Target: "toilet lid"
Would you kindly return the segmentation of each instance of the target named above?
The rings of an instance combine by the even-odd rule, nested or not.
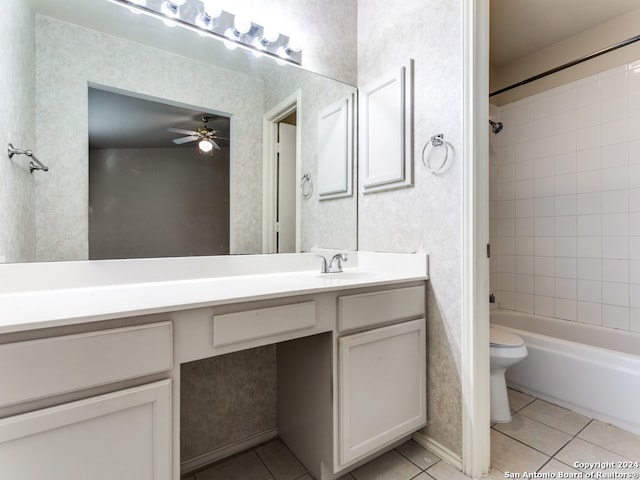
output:
[[[518,347],[523,345],[524,343],[523,339],[519,336],[502,329],[495,327],[490,327],[490,346],[509,347]]]

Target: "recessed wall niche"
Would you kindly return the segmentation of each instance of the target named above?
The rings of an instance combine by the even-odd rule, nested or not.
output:
[[[229,149],[230,117],[190,107],[183,107],[96,88],[89,88],[89,259],[100,259],[162,257],[228,254],[230,249],[230,153]],[[203,126],[213,130],[215,148],[208,154],[198,149],[199,137],[186,132],[196,132]],[[170,132],[167,128],[179,129],[182,133]]]

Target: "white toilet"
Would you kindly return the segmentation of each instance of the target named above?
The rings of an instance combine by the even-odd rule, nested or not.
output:
[[[491,422],[506,423],[511,421],[511,416],[505,378],[506,369],[524,359],[527,355],[527,349],[523,339],[519,336],[498,327],[490,326],[490,410]]]

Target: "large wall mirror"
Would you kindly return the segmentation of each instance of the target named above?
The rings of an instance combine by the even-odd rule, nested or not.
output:
[[[198,129],[199,117],[206,113],[221,113],[228,121],[224,147],[228,156],[227,171],[220,173],[228,178],[228,209],[228,254],[276,253],[277,243],[265,241],[265,215],[273,214],[265,206],[265,196],[273,187],[272,165],[265,167],[265,145],[271,145],[274,140],[266,138],[265,115],[288,98],[297,98],[293,112],[283,124],[295,118],[296,158],[290,177],[292,183],[288,203],[294,203],[292,251],[308,251],[314,248],[357,249],[357,200],[355,195],[321,201],[316,191],[310,197],[301,194],[300,183],[305,174],[313,180],[318,177],[318,120],[320,111],[340,99],[356,97],[354,87],[292,65],[278,63],[273,58],[258,58],[241,49],[230,51],[220,42],[181,28],[169,29],[156,19],[133,14],[125,8],[107,1],[65,0],[35,0],[35,36],[36,148],[39,158],[47,160],[51,171],[36,177],[36,261],[86,260],[90,258],[89,200],[93,174],[89,170],[89,92],[93,90],[127,96],[133,100],[149,100],[192,110],[192,126],[167,122],[154,128],[178,127],[188,131]],[[103,241],[118,232],[108,229],[96,236]],[[158,256],[181,256],[189,253],[183,250],[173,254],[162,250]],[[120,258],[128,255],[116,254],[98,255],[93,258]],[[102,160],[103,175],[108,173],[109,158]],[[195,150],[197,146],[186,146],[178,150]]]

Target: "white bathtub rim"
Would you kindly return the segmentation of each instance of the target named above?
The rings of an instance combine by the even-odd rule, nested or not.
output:
[[[504,309],[493,309],[491,312],[491,323],[502,328],[507,328],[513,331],[525,331],[528,335],[535,336],[538,338],[551,337],[559,341],[580,345],[585,344],[596,349],[604,351],[612,351],[618,354],[627,356],[640,358],[640,333],[625,330],[615,329],[589,324],[560,319],[552,317],[547,317]],[[561,337],[536,332],[526,328],[520,328],[503,325],[502,323],[494,322],[494,318],[499,319],[505,317],[512,317],[516,319],[531,318],[540,320],[561,329],[571,328],[583,332],[587,332],[602,341],[604,337],[608,344],[613,337],[622,338],[624,342],[628,342],[631,348],[626,348],[620,349],[610,345],[605,345],[599,344],[590,339],[569,339],[565,336]]]
[[[575,353],[575,349],[587,348],[595,355],[585,360],[590,363],[603,363],[617,370],[625,370],[637,375],[640,370],[640,356],[627,353],[616,350],[596,346],[589,344],[585,344],[556,337],[553,337],[503,325],[499,325],[499,327],[517,335],[526,337],[525,345],[529,346],[536,346],[542,349],[546,349],[547,338],[552,338],[553,342],[564,347],[563,354],[568,355]],[[624,361],[624,368],[619,364],[610,362],[609,360],[612,354]],[[636,367],[629,370],[629,365]],[[600,362],[592,362],[597,358]]]

